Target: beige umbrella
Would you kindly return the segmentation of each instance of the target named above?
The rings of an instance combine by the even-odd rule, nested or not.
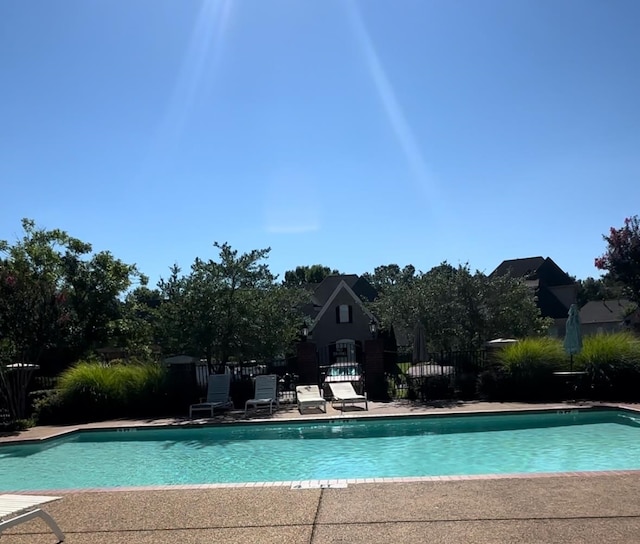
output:
[[[408,377],[417,378],[424,378],[433,376],[448,375],[454,374],[454,366],[444,366],[431,362],[420,362],[409,367],[405,373]]]

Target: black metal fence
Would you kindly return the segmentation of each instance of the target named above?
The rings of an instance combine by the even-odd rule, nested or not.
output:
[[[413,363],[411,353],[401,353],[385,350],[385,373],[388,397],[392,399],[402,399],[417,400],[425,402],[457,398],[464,399],[476,398],[478,377],[488,366],[486,350],[468,350],[464,351],[443,351],[426,353],[425,362]],[[214,370],[228,372],[232,375],[231,394],[237,407],[243,406],[246,399],[252,398],[254,391],[254,377],[261,374],[276,374],[278,378],[278,391],[280,402],[296,402],[295,389],[299,382],[299,372],[297,359],[293,357],[281,360],[228,364]],[[366,355],[360,343],[335,343],[317,350],[318,375],[316,384],[321,387],[326,398],[331,396],[330,383],[350,381],[359,394],[367,391],[366,377],[367,373]],[[205,364],[196,365],[198,388],[205,393],[210,368]]]
[[[469,351],[445,351],[428,353],[424,362],[412,364],[411,353],[385,352],[384,371],[388,398],[426,401],[459,398],[468,399],[476,397],[476,386],[479,374],[488,367],[487,354],[484,350]],[[205,397],[210,372],[226,372],[232,375],[230,394],[237,408],[243,408],[246,400],[254,397],[255,377],[264,374],[276,374],[278,378],[278,395],[281,403],[296,403],[295,387],[299,384],[300,371],[296,357],[277,360],[241,363],[228,363],[212,369],[205,362],[169,365],[169,377],[176,390],[183,391],[185,398],[178,404],[184,406],[197,401],[198,396]],[[359,343],[336,343],[317,351],[317,382],[328,399],[331,395],[330,383],[347,381],[351,382],[358,393],[367,392],[367,367],[366,354]],[[29,394],[56,388],[57,378],[42,375],[36,372],[29,386]],[[377,375],[371,374],[371,380],[377,379]],[[372,391],[376,384],[370,383]]]
[[[364,357],[364,352],[361,342],[337,342],[321,347],[317,351],[318,366],[327,367],[334,364],[338,364],[357,363],[362,364]]]
[[[479,374],[487,368],[487,355],[485,350],[469,350],[467,351],[445,351],[426,353],[425,361],[416,363],[411,362],[412,355],[408,353],[397,353],[391,352],[386,354],[385,369],[389,397],[393,399],[407,399],[424,401],[458,398],[468,399],[476,397],[476,388]]]
[[[297,361],[295,357],[260,362],[254,361],[243,363],[229,363],[210,369],[206,363],[195,364],[195,379],[202,396],[206,395],[208,377],[211,371],[218,372],[223,372],[231,374],[231,389],[230,393],[236,407],[242,407],[247,399],[253,398],[254,392],[255,377],[261,375],[274,374],[278,376],[278,390],[279,402],[288,403],[296,401],[295,389],[298,384]]]
[[[318,374],[318,384],[323,391],[325,398],[331,398],[330,384],[337,382],[350,382],[358,394],[362,394],[366,390],[365,383],[365,354],[360,341],[352,342],[336,342],[317,350]]]
[[[49,390],[57,388],[58,379],[57,377],[49,376],[42,375],[36,372],[32,378],[29,388],[30,391],[34,391]]]

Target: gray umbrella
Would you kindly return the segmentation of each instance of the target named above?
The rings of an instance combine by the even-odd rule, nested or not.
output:
[[[582,339],[581,326],[578,307],[576,304],[572,304],[569,310],[565,333],[564,344],[564,351],[570,355],[570,371],[573,371],[573,356],[581,352],[582,346]]]
[[[417,322],[414,328],[413,348],[412,359],[413,363],[423,362],[427,361],[428,356],[427,352],[426,339],[426,332],[424,327],[421,322]]]

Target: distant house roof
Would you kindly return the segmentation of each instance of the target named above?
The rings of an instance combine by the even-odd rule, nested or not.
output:
[[[376,298],[378,294],[376,289],[363,277],[359,277],[353,286],[351,286],[355,294],[369,302],[373,302]]]
[[[310,284],[306,287],[312,291],[310,302],[302,308],[304,313],[314,319],[318,316],[327,303],[336,293],[337,288],[344,282],[349,291],[359,303],[361,299],[371,302],[377,297],[377,291],[366,279],[355,274],[331,274],[323,279],[323,281],[317,284]]]
[[[355,274],[333,274],[326,276],[322,282],[313,286],[313,294],[312,299],[313,303],[320,306],[324,305],[334,292],[337,286],[343,281],[358,297],[362,297],[369,301],[373,301],[377,295],[377,291],[366,279]]]
[[[538,256],[519,259],[505,260],[491,273],[491,276],[501,276],[510,275],[513,277],[523,278],[528,281],[537,281],[541,284],[549,286],[570,285],[576,282],[565,272],[549,257],[545,258]]]
[[[574,285],[575,281],[551,259],[537,256],[518,259],[504,260],[490,275],[491,277],[502,276],[510,276],[516,278],[523,278],[526,285],[535,292],[537,299],[537,305],[543,317],[550,317],[554,319],[563,319],[567,317],[569,306],[559,298],[552,288]]]
[[[540,256],[534,257],[515,259],[505,260],[490,274],[493,276],[501,276],[510,275],[514,277],[524,277],[528,279],[536,279],[535,274],[539,267],[544,263],[545,259]]]
[[[580,310],[580,319],[582,324],[611,323],[615,323],[622,322],[625,317],[625,311],[635,306],[635,304],[625,299],[611,300],[591,301],[586,303]]]
[[[333,302],[340,291],[345,291],[351,296],[355,303],[361,307],[364,313],[377,322],[377,320],[367,307],[365,307],[360,297],[348,283],[342,278],[320,309],[315,304],[314,309],[319,309],[313,317],[315,321],[311,324],[310,331],[314,329]],[[357,285],[356,281],[353,285]]]
[[[561,301],[550,289],[545,287],[534,290],[537,297],[537,305],[543,317],[550,317],[554,319],[566,319],[568,315],[569,306]]]
[[[332,274],[325,277],[320,283],[315,285],[312,298],[313,303],[321,307],[324,305],[334,292],[337,286],[343,281],[351,288],[355,285],[359,278],[356,274],[342,275],[344,274]]]

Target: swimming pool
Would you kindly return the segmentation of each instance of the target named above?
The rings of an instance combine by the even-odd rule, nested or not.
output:
[[[42,443],[0,447],[0,491],[18,491],[196,484],[425,476],[615,470],[640,469],[640,417],[625,410],[591,410],[497,415],[471,415],[446,417],[372,418],[256,425],[238,424],[221,426],[81,432]]]

